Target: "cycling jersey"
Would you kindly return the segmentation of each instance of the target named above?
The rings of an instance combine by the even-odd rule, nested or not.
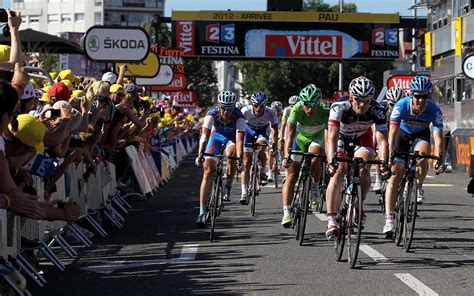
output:
[[[371,128],[372,124],[376,124],[376,130],[380,132],[384,132],[388,130],[386,122],[386,111],[382,105],[374,100],[372,100],[369,110],[363,115],[357,115],[354,111],[350,102],[351,101],[336,102],[332,104],[328,124],[332,126],[340,127],[340,133],[343,137],[355,139],[360,137],[367,133]]]
[[[280,120],[284,121],[287,121],[291,111],[292,107],[293,106],[290,106],[286,107],[283,111],[282,119]]]
[[[408,96],[398,101],[394,106],[390,119],[390,124],[399,125],[401,130],[409,134],[415,134],[423,131],[429,129],[431,123],[433,131],[442,131],[443,129],[442,113],[438,105],[431,100],[428,100],[425,109],[416,115],[412,110],[411,96]]]
[[[329,112],[328,108],[324,108],[324,105],[320,104],[318,109],[310,116],[307,115],[304,110],[303,104],[300,100],[292,109],[288,118],[288,122],[296,125],[298,134],[307,138],[311,138],[318,135],[326,129],[328,120]]]
[[[277,117],[275,112],[270,107],[266,107],[262,115],[257,117],[253,112],[253,106],[249,105],[242,109],[243,116],[247,122],[248,127],[255,130],[260,130],[266,128],[270,125],[273,127],[278,125]]]
[[[211,129],[211,134],[218,133],[230,139],[235,139],[235,135],[237,131],[244,132],[246,125],[245,120],[241,111],[235,108],[229,120],[223,122],[220,112],[220,108],[216,107],[207,112],[206,116],[204,118],[203,127]]]

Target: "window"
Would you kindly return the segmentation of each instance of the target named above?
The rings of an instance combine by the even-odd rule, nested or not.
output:
[[[39,23],[39,16],[30,16],[30,23]]]
[[[76,22],[80,22],[82,21],[83,23],[84,19],[84,15],[85,17],[84,13],[75,13],[74,16]]]
[[[72,14],[62,14],[61,17],[61,22],[72,22]]]
[[[94,2],[95,6],[102,6],[102,0],[95,0]]]
[[[47,19],[49,24],[50,23],[58,23],[59,21],[59,16],[56,14],[48,14]]]
[[[97,26],[98,25],[102,24],[102,13],[100,12],[96,12],[94,15],[94,22]]]

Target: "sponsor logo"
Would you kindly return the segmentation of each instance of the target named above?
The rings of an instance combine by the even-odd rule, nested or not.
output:
[[[92,35],[94,36],[91,36],[87,44],[89,49],[93,52],[97,52],[98,51],[100,46],[100,42],[96,35]]]
[[[329,36],[307,35],[268,35],[265,37],[266,51],[266,56],[308,58],[342,58],[342,36]]]
[[[173,97],[173,101],[176,101],[179,105],[180,107],[185,108],[194,108],[198,107],[197,97],[196,96],[195,92],[191,91],[187,91],[183,92],[177,92]]]
[[[386,30],[382,28],[380,28],[372,30],[372,44],[383,46],[387,45],[390,46],[398,46],[398,30],[397,28],[389,29]]]
[[[405,90],[409,90],[410,88],[410,83],[415,76],[411,75],[395,75],[388,78],[387,85],[390,89],[390,87],[400,87],[404,89]],[[430,78],[429,75],[428,78]]]
[[[145,45],[143,41],[143,40],[123,39],[112,39],[108,37],[104,40],[104,48],[107,49],[115,49],[113,48],[120,49],[134,49],[141,48],[145,49]]]
[[[179,74],[175,73],[173,79],[173,80],[169,85],[163,86],[151,86],[151,91],[181,91],[185,89],[188,84],[188,82],[186,76],[182,74]]]
[[[398,50],[371,50],[371,56],[374,57],[390,57],[397,58],[399,57],[399,53]]]
[[[240,53],[238,47],[234,46],[201,46],[201,54],[206,55],[223,55],[221,54],[230,55],[239,55]]]
[[[181,48],[184,50],[184,54],[190,56],[188,55],[193,55],[195,54],[194,49],[194,44],[195,40],[194,39],[194,21],[177,21],[176,24],[176,43],[177,47]]]
[[[214,23],[216,24],[211,24],[206,26],[206,41],[218,44],[218,43],[222,42],[234,44],[235,42],[235,24],[230,24],[222,25],[218,23]]]

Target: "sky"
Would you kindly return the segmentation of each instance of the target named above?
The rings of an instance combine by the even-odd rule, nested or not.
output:
[[[171,10],[225,10],[229,9],[234,10],[259,11],[266,11],[267,0],[166,0],[165,5],[165,16],[171,16]],[[411,16],[413,12],[407,9],[413,5],[413,0],[346,0],[347,3],[356,3],[359,12],[384,13],[399,13],[404,16]],[[334,5],[340,2],[337,0],[326,0],[322,2]],[[419,15],[426,15],[426,11],[419,11]]]

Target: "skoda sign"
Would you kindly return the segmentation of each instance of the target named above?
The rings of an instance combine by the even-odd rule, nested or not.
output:
[[[143,60],[147,57],[149,50],[149,38],[146,32],[141,27],[116,27],[94,26],[87,31],[85,38],[84,47],[86,55],[91,59],[96,61],[119,62],[138,62]]]
[[[474,79],[474,54],[471,54],[466,57],[463,62],[463,71],[466,76],[471,79]]]

